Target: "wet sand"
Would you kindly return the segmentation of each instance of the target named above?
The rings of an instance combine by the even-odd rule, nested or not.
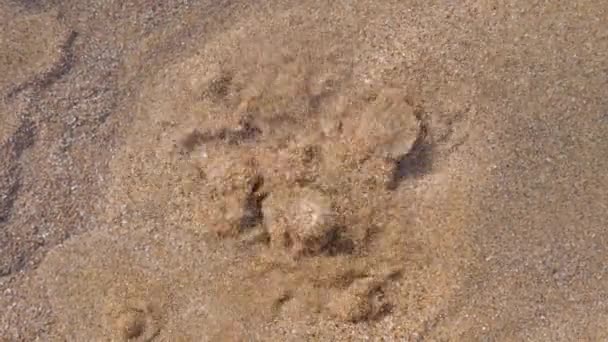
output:
[[[608,148],[608,22],[608,4],[595,0],[570,3],[467,1],[295,1],[167,1],[161,2],[0,1],[0,178],[0,308],[0,338],[9,341],[369,341],[599,341],[608,339],[607,264]]]

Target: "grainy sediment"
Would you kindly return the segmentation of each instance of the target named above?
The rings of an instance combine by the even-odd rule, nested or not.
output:
[[[608,141],[608,2],[595,0],[573,2],[493,1],[229,1],[26,1],[0,0],[0,309],[0,341],[100,341],[105,340],[156,341],[474,341],[479,340],[608,341],[607,265]]]

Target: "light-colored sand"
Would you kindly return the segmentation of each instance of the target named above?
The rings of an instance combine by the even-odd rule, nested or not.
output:
[[[608,4],[595,0],[567,3],[536,3],[528,1],[270,1],[255,5],[247,1],[174,1],[152,6],[147,2],[60,1],[53,3],[2,1],[0,139],[0,305],[0,336],[6,340],[97,341],[381,341],[559,341],[608,339],[607,265],[608,139]]]

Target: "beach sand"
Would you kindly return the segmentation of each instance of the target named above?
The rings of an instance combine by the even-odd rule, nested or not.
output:
[[[503,1],[206,1],[0,1],[0,237],[0,341],[608,341],[608,174],[608,2],[595,0],[573,2]]]

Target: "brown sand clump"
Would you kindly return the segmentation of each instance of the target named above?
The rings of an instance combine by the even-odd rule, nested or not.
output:
[[[232,236],[244,229],[256,224],[260,215],[259,210],[260,202],[264,195],[259,193],[259,189],[263,184],[263,179],[258,176],[255,164],[251,159],[243,158],[234,151],[221,146],[208,144],[197,151],[198,156],[193,159],[194,172],[202,182],[206,185],[204,191],[198,192],[191,187],[189,191],[194,191],[195,195],[204,196],[209,199],[206,209],[208,219],[205,222],[211,231],[221,236]]]
[[[294,189],[284,194],[277,192],[273,192],[268,200],[264,202],[264,220],[270,235],[270,242],[274,247],[287,249],[293,256],[313,255],[318,253],[331,242],[336,229],[336,221],[331,202],[329,198],[321,193],[310,189]]]
[[[158,309],[149,303],[135,302],[117,309],[111,313],[111,317],[114,321],[113,328],[113,334],[119,339],[127,341],[150,341],[159,333],[160,329],[158,322]]]
[[[116,322],[116,327],[118,331],[120,331],[125,339],[131,339],[136,338],[142,335],[144,331],[145,322],[143,316],[142,312],[134,309],[130,309],[120,315]]]
[[[358,322],[378,318],[382,315],[388,313],[390,306],[385,300],[382,295],[381,282],[376,278],[364,278],[354,280],[352,284],[345,289],[337,293],[326,306],[331,315],[343,321],[352,322]]]
[[[391,159],[395,161],[409,153],[420,133],[420,119],[417,115],[415,107],[407,102],[407,93],[402,89],[393,89],[387,88],[381,90],[379,94],[375,95],[370,104],[359,117],[345,123],[345,134],[352,139],[352,146],[357,149],[357,152],[366,155],[372,154]]]

